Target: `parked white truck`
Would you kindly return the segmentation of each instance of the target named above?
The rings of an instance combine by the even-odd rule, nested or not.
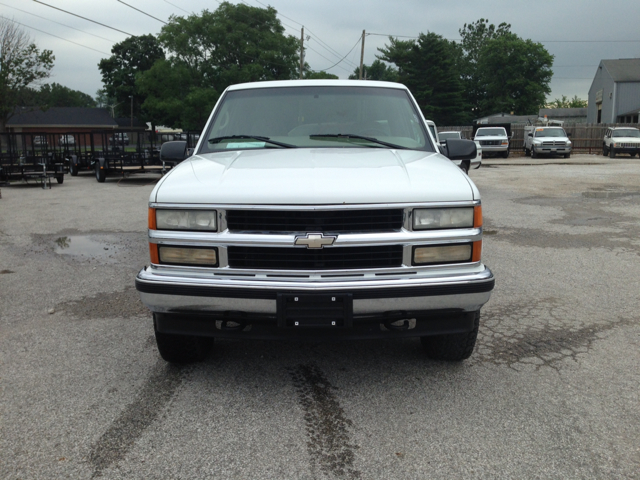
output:
[[[461,360],[471,356],[478,333],[481,307],[490,299],[495,277],[482,261],[482,214],[479,190],[451,160],[471,161],[476,155],[475,143],[467,140],[449,140],[446,146],[438,148],[411,93],[405,86],[388,82],[309,80],[301,81],[265,82],[231,86],[222,94],[190,159],[185,141],[164,143],[161,152],[162,159],[182,161],[158,182],[149,197],[148,234],[150,261],[136,276],[136,286],[145,305],[153,312],[153,325],[159,352],[166,361],[179,363],[204,359],[215,338],[395,338],[407,336],[419,337],[428,357],[445,360]]]
[[[540,155],[564,155],[565,158],[569,158],[572,151],[572,143],[563,127],[556,126],[525,126],[524,131],[524,145],[525,155],[534,158]]]

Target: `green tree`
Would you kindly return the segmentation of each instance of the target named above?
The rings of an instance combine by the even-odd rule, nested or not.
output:
[[[480,116],[481,104],[485,100],[486,96],[485,86],[481,77],[480,71],[481,65],[481,53],[488,41],[499,38],[510,33],[511,24],[502,23],[497,27],[484,18],[482,18],[473,23],[465,24],[459,31],[461,38],[459,54],[457,61],[461,72],[461,76],[465,93],[465,98],[471,109],[471,114],[477,118]]]
[[[340,78],[336,75],[328,73],[324,71],[320,71],[316,72],[314,71],[310,71],[305,69],[304,74],[304,79],[338,79]]]
[[[53,107],[96,107],[96,102],[91,96],[80,91],[71,89],[54,82],[51,84],[46,84],[42,86],[36,96],[38,105],[48,108]]]
[[[576,95],[571,99],[569,99],[564,94],[560,99],[556,98],[555,100],[545,106],[548,108],[586,108],[588,105],[588,101],[581,99]]]
[[[455,61],[459,56],[458,46],[434,33],[430,32],[426,34],[420,34],[417,41],[403,41],[390,38],[390,44],[379,50],[382,54],[381,59],[387,62],[395,64],[398,68],[398,80],[409,88],[417,101],[425,117],[441,125],[459,125],[468,122],[468,118],[458,66]]]
[[[24,102],[25,98],[31,95],[29,87],[50,76],[50,72],[53,67],[55,58],[52,51],[48,50],[40,51],[27,34],[12,21],[6,18],[0,18],[0,130],[4,130],[6,123],[13,115],[16,106]]]
[[[512,33],[506,33],[496,38],[486,41],[479,53],[477,70],[480,90],[481,93],[478,116],[501,112],[514,112],[521,115],[529,115],[536,114],[545,103],[546,95],[550,93],[549,83],[553,74],[551,69],[553,62],[553,56],[546,50],[542,44],[528,40],[524,40]]]
[[[130,117],[132,102],[135,116],[141,117],[141,106],[145,99],[136,85],[136,76],[150,69],[157,60],[165,59],[165,55],[156,37],[149,35],[141,36],[132,36],[121,42],[114,45],[111,50],[112,56],[99,62],[98,66],[101,73],[105,92],[108,97],[114,100],[110,105],[115,105],[115,116]]]
[[[139,76],[138,84],[147,97],[143,106],[155,122],[190,129],[201,129],[220,93],[231,84],[254,81],[291,79],[299,77],[299,42],[295,37],[284,35],[284,29],[276,16],[276,10],[271,7],[263,8],[252,7],[241,3],[234,5],[224,1],[213,13],[207,10],[185,17],[172,16],[159,35],[160,44],[169,52],[169,59],[157,62],[153,68]],[[186,107],[191,104],[199,111],[191,112]]]
[[[398,70],[378,59],[375,59],[371,65],[363,65],[363,78],[369,80],[396,82],[398,81]],[[352,80],[359,79],[360,69],[358,66],[348,78]]]

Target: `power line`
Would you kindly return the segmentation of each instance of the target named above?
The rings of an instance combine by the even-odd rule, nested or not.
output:
[[[1,5],[20,11],[29,15],[35,16],[35,17],[47,20],[53,23],[55,23],[91,36],[114,43],[116,42],[110,39],[93,34],[76,28],[47,18],[42,16],[37,15],[32,13],[0,2],[0,6]]]
[[[194,12],[189,12],[186,10],[172,3],[167,0],[163,0],[167,3],[180,10],[188,14],[190,14]]]
[[[347,54],[338,62],[330,67],[322,70],[326,71],[329,70],[332,68],[333,68],[342,62],[354,49],[360,42],[362,38],[361,36],[360,36],[357,41]]]
[[[125,34],[131,36],[133,36],[133,34],[117,29],[93,20],[87,18],[65,10],[52,6],[40,1],[41,0],[32,0],[35,2],[46,6],[63,12],[77,17],[91,22],[102,26]]]
[[[81,44],[47,32],[30,26],[1,15],[0,17],[27,28],[43,33],[74,44],[94,51],[106,55],[110,55],[109,53],[103,52],[92,48],[85,45]]]
[[[160,22],[166,25],[167,25],[167,23],[139,9],[128,4],[121,0],[117,0],[118,2],[123,4],[128,7],[133,9],[143,14]]]

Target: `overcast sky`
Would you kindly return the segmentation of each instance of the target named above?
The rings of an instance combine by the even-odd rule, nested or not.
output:
[[[586,98],[600,59],[640,58],[640,0],[541,0],[533,1],[511,0],[449,0],[445,1],[411,0],[357,2],[346,0],[245,0],[247,4],[259,7],[270,5],[276,9],[287,33],[299,38],[301,26],[305,27],[307,54],[306,60],[313,70],[326,70],[345,79],[360,62],[360,35],[366,30],[364,61],[367,65],[374,61],[379,48],[388,43],[388,36],[413,37],[430,31],[452,40],[459,39],[458,29],[483,17],[496,25],[502,22],[511,23],[511,31],[523,38],[541,42],[554,57],[551,100],[561,96]],[[97,63],[109,56],[113,44],[125,40],[129,35],[157,34],[162,26],[161,22],[131,8],[135,8],[166,22],[170,15],[185,16],[190,12],[200,12],[204,9],[215,10],[220,2],[214,0],[42,0],[0,0],[0,14],[22,24],[39,48],[52,50],[56,58],[52,76],[47,82],[55,82],[93,96],[102,85]],[[62,9],[113,28],[108,28],[50,7]]]

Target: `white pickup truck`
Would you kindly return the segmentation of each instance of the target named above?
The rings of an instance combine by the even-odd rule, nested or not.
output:
[[[510,153],[510,139],[505,127],[481,127],[476,130],[474,137],[474,140],[479,142],[483,151],[483,155],[488,156],[492,155],[501,156],[504,158],[508,158]]]
[[[562,127],[550,126],[525,126],[524,133],[524,141],[525,155],[534,158],[540,155],[562,155],[566,158],[570,157],[572,150],[572,144],[568,135]]]
[[[153,323],[159,352],[166,361],[179,363],[204,359],[216,338],[396,338],[406,336],[419,337],[429,358],[459,361],[471,356],[478,332],[481,308],[489,299],[494,286],[494,275],[482,262],[482,211],[480,193],[472,181],[451,160],[469,161],[477,156],[474,142],[450,139],[440,153],[408,88],[387,82],[307,80],[244,84],[229,87],[219,99],[192,155],[163,177],[150,194],[148,222],[150,261],[136,276],[136,286],[145,305],[153,312]],[[160,158],[179,161],[188,156],[186,142],[178,141],[163,144]]]
[[[628,154],[632,157],[637,154],[640,155],[640,130],[632,127],[613,127],[606,130],[603,140],[603,155],[608,155],[612,158],[615,158],[617,154]]]

